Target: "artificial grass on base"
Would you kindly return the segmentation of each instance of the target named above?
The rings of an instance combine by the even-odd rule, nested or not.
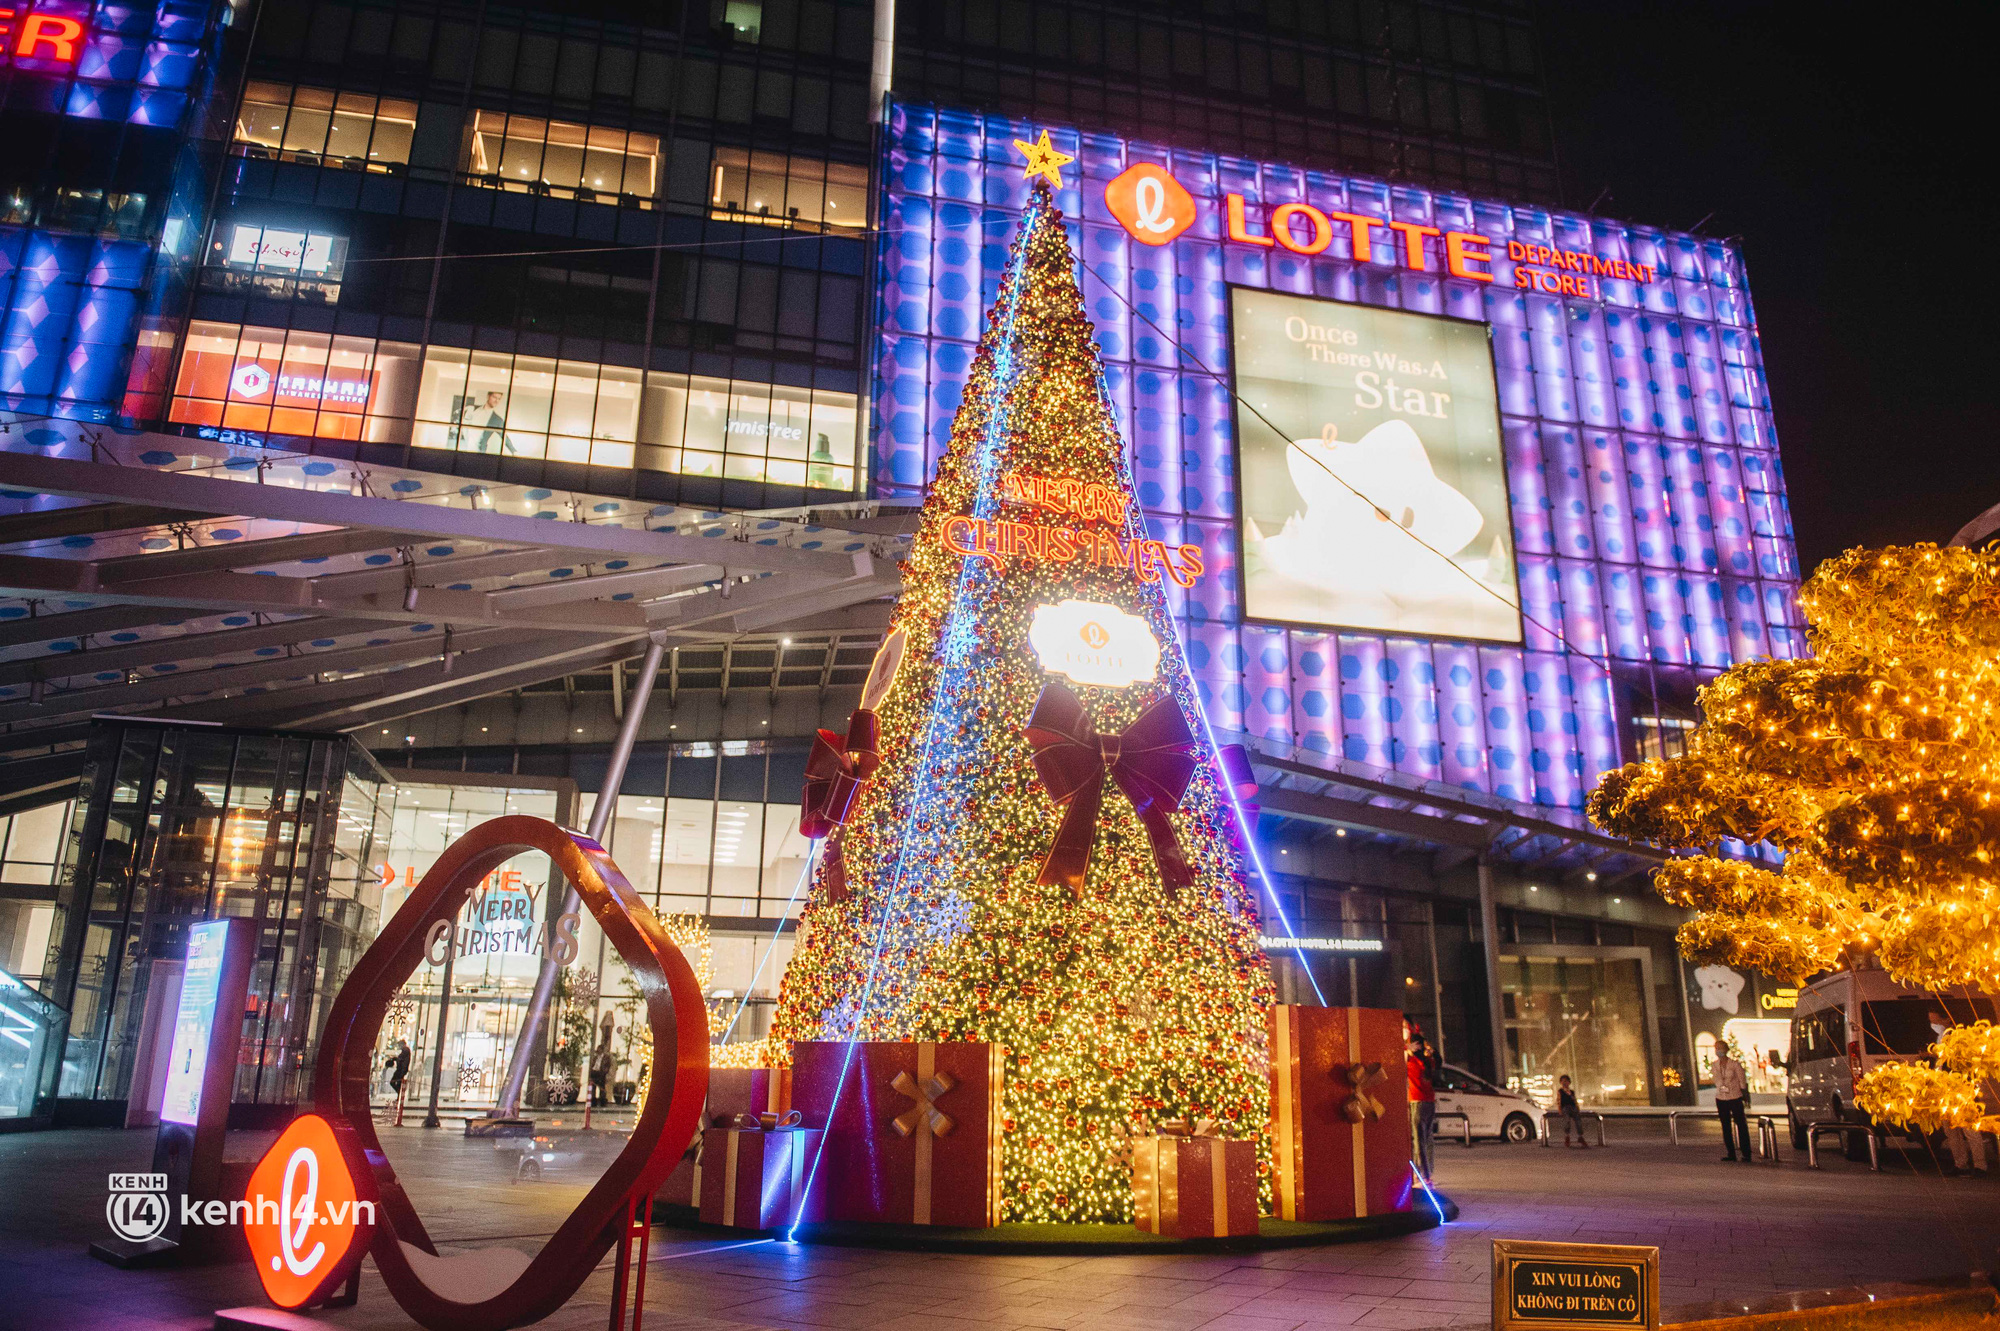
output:
[[[1426,1202],[1417,1210],[1321,1223],[1261,1218],[1258,1234],[1215,1238],[1177,1239],[1142,1231],[1129,1224],[1004,1224],[986,1230],[891,1224],[827,1223],[801,1225],[794,1236],[798,1242],[820,1245],[1020,1255],[1044,1254],[1111,1255],[1146,1253],[1254,1251],[1355,1242],[1396,1237],[1433,1228],[1441,1223],[1439,1213]],[[654,1213],[659,1221],[708,1233],[742,1235],[754,1232],[703,1225],[689,1208],[660,1208]],[[1459,1209],[1440,1194],[1445,1219],[1456,1219]],[[786,1230],[766,1231],[773,1236],[785,1236]]]

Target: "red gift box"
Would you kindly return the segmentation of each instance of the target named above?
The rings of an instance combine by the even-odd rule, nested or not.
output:
[[[1402,1014],[1393,1010],[1275,1005],[1270,1010],[1274,1182],[1279,1216],[1285,1220],[1322,1221],[1410,1210],[1414,1205]]]
[[[1218,1237],[1258,1233],[1258,1183],[1256,1142],[1244,1140],[1226,1140],[1204,1135],[1162,1135],[1133,1139],[1133,1190],[1137,1228],[1173,1238]]]
[[[791,1074],[789,1069],[759,1068],[712,1068],[702,1123],[706,1126],[728,1127],[745,1116],[754,1118],[765,1113],[783,1114],[790,1109]],[[697,1207],[702,1203],[702,1132],[698,1128],[694,1139],[655,1198],[663,1204]]]
[[[711,1124],[733,1120],[737,1115],[770,1113],[785,1114],[791,1107],[791,1069],[763,1068],[710,1068],[705,1120]]]
[[[1001,1046],[980,1042],[799,1042],[794,1046],[793,1099],[809,1126],[826,1129],[823,1154],[807,1205],[809,1219],[987,1228],[1000,1223],[1004,1065],[1005,1051]]]
[[[753,1126],[714,1127],[704,1131],[700,1176],[700,1217],[703,1223],[750,1230],[769,1230],[793,1223],[797,1200],[822,1134],[799,1126],[797,1116],[766,1114]]]

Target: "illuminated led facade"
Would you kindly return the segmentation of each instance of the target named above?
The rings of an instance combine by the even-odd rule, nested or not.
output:
[[[173,278],[163,271],[192,256],[208,191],[189,146],[227,25],[226,8],[212,0],[159,0],[158,4],[59,3],[11,8],[1,30],[0,93],[4,93],[8,164],[0,186],[0,408],[103,420],[118,410],[144,317],[159,310]]]
[[[1529,804],[1579,810],[1595,776],[1659,739],[1663,695],[1686,700],[1696,679],[1747,658],[1801,654],[1796,567],[1758,341],[1740,253],[1727,242],[1358,177],[1189,151],[1057,127],[1055,146],[1076,158],[1058,202],[1079,223],[1083,286],[1154,537],[1202,546],[1213,574],[1191,590],[1170,588],[1213,725]],[[1525,645],[1281,628],[1242,622],[1234,566],[1238,549],[1229,310],[1232,285],[1475,320],[1491,328]],[[885,132],[873,478],[879,496],[914,500],[934,471],[1026,192],[1013,143],[1050,126],[899,104]],[[1165,243],[1140,244],[1106,202],[1106,187],[1138,163],[1156,163],[1193,198],[1194,220]],[[1369,261],[1356,262],[1352,224],[1334,225],[1329,238],[1291,219],[1292,248],[1271,242],[1271,214],[1287,203],[1374,221]]]

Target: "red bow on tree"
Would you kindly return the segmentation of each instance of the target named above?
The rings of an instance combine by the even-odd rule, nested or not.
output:
[[[1178,808],[1197,763],[1193,736],[1175,699],[1166,694],[1147,707],[1128,729],[1112,736],[1094,730],[1079,698],[1061,682],[1050,682],[1043,689],[1026,727],[1037,773],[1053,798],[1065,807],[1064,817],[1037,880],[1044,885],[1059,883],[1080,890],[1088,869],[1107,773],[1131,801],[1151,841],[1162,879],[1170,891],[1193,885],[1194,877],[1167,816]]]
[[[827,895],[830,900],[843,900],[847,892],[839,832],[845,825],[860,792],[881,764],[878,749],[879,721],[875,711],[857,708],[851,715],[846,738],[830,730],[819,729],[805,768],[800,833],[811,839],[828,838],[823,859]]]

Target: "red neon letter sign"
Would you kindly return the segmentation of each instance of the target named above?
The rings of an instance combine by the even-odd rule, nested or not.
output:
[[[1490,250],[1491,240],[1477,233],[1452,231],[1445,234],[1447,267],[1450,274],[1457,277],[1488,282],[1494,281]],[[1482,272],[1470,268],[1470,262],[1485,262],[1488,271]]]
[[[1254,235],[1248,232],[1245,223],[1245,206],[1243,196],[1232,193],[1227,196],[1227,232],[1229,240],[1267,247],[1274,246],[1274,241],[1270,236]]]
[[[75,20],[58,16],[30,15],[24,21],[10,53],[16,56],[42,58],[74,63],[78,57],[78,47],[83,35],[83,25]],[[18,17],[16,10],[0,7],[0,37],[4,37],[12,19]],[[51,48],[40,52],[39,47]]]
[[[1331,243],[1333,235],[1331,222],[1325,214],[1311,205],[1300,203],[1287,203],[1276,208],[1271,215],[1271,230],[1278,243],[1295,252],[1305,255],[1316,255],[1327,249]],[[1292,231],[1291,222],[1294,217],[1305,217],[1311,226],[1312,238],[1304,243],[1299,242]]]
[[[1414,270],[1422,271],[1426,268],[1423,249],[1423,236],[1439,236],[1440,229],[1413,223],[1390,221],[1385,224],[1392,229],[1403,232],[1405,239],[1406,266]]]

